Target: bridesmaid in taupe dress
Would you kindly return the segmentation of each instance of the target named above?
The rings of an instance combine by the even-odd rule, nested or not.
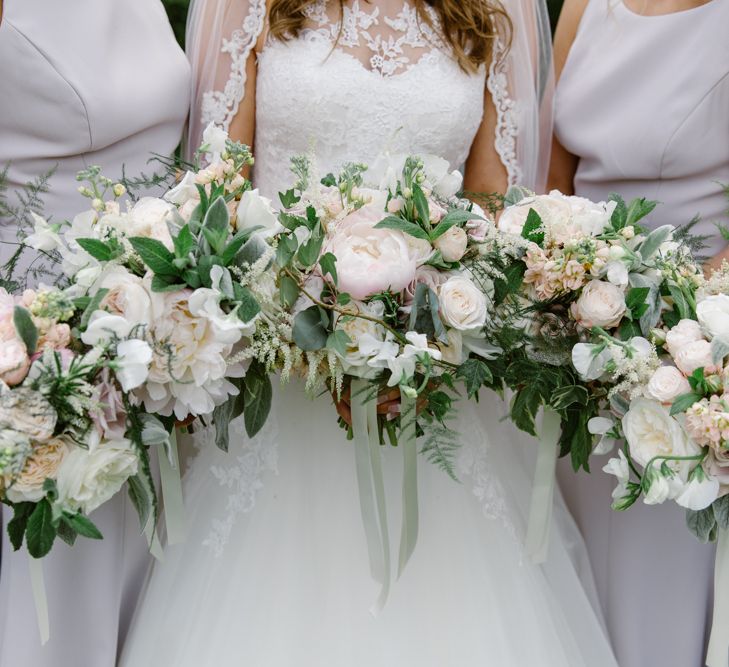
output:
[[[643,196],[663,202],[648,220],[648,225],[685,224],[698,214],[703,218],[696,232],[711,235],[707,253],[720,260],[726,248],[713,222],[729,222],[725,212],[729,208],[719,183],[729,184],[729,0],[566,0],[554,46],[559,78],[556,96],[556,134],[551,173],[551,187],[600,201],[614,191],[628,198]],[[592,475],[572,473],[567,462],[560,471],[562,491],[585,537],[609,631],[621,667],[697,667],[704,664],[705,635],[710,622],[713,548],[699,544],[686,528],[682,509],[670,503],[659,507],[636,506],[621,514],[610,509],[613,478],[600,472],[603,457],[595,457]]]

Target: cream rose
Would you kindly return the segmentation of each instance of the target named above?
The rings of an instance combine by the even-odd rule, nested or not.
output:
[[[649,397],[664,403],[672,403],[674,399],[681,395],[691,391],[690,386],[685,376],[676,368],[672,366],[662,366],[655,371],[647,386],[646,392]]]
[[[704,368],[705,374],[709,374],[718,370],[713,363],[712,358],[711,344],[707,341],[703,340],[698,340],[684,344],[673,356],[675,362],[678,369],[686,375],[691,375],[697,368]]]
[[[43,443],[51,438],[56,427],[57,415],[53,407],[43,395],[38,392],[26,387],[20,387],[10,391],[6,389],[0,392],[0,424],[23,433],[29,438],[37,442]]]
[[[468,241],[468,236],[466,232],[462,227],[454,226],[449,228],[446,232],[436,239],[434,243],[435,248],[439,250],[443,258],[447,262],[456,262],[460,260],[466,252]]]
[[[94,449],[84,449],[76,446],[66,455],[58,470],[57,481],[60,502],[63,506],[88,514],[110,499],[119,491],[126,480],[137,473],[138,465],[138,458],[130,441],[125,439],[102,441]]]
[[[388,229],[376,229],[375,225],[387,215],[375,206],[365,206],[351,214],[337,225],[325,248],[325,252],[332,252],[337,257],[338,287],[340,291],[348,293],[355,299],[362,300],[377,293],[387,290],[399,292],[406,288],[414,278],[417,264],[415,256],[402,232]]]
[[[619,287],[608,282],[593,280],[584,287],[579,298],[572,306],[571,311],[574,318],[580,326],[586,328],[597,327],[612,328],[619,324],[626,310],[626,304],[623,290]]]
[[[438,292],[441,316],[446,324],[460,331],[466,331],[479,329],[485,325],[488,317],[488,300],[485,294],[468,278],[464,276],[453,276],[440,286]]]
[[[705,332],[712,338],[717,336],[729,340],[729,297],[725,294],[717,294],[706,298],[699,302],[696,307],[697,318],[699,323]]]
[[[700,447],[690,440],[678,422],[669,414],[669,410],[657,401],[638,397],[632,402],[628,411],[622,419],[623,431],[629,444],[632,458],[643,467],[647,466],[656,456],[694,456],[701,453]],[[681,480],[686,481],[691,462],[679,461],[669,461],[668,465],[681,475]],[[657,464],[660,468],[661,460]]]
[[[63,438],[54,438],[46,443],[34,448],[31,455],[26,461],[22,472],[8,489],[6,495],[12,502],[38,502],[46,495],[43,486],[46,479],[55,479],[59,468],[68,452],[68,446]]]
[[[665,340],[665,346],[672,357],[675,356],[679,349],[689,343],[703,339],[703,336],[700,325],[696,321],[689,319],[682,319],[670,330],[666,333]]]
[[[142,325],[149,325],[152,321],[152,295],[149,282],[132,274],[122,267],[115,266],[104,272],[96,284],[97,288],[109,290],[101,302],[101,307],[113,314],[121,316],[133,326]]]
[[[139,236],[155,239],[161,242],[171,251],[174,247],[168,224],[173,215],[174,207],[164,200],[152,197],[144,197],[137,202],[129,212],[126,226],[120,228],[129,237]]]

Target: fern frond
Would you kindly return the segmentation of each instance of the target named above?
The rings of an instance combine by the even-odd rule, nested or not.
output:
[[[451,477],[454,481],[458,482],[455,459],[460,446],[458,434],[449,427],[446,422],[441,423],[433,421],[426,426],[423,445],[420,452],[430,463],[435,465]]]

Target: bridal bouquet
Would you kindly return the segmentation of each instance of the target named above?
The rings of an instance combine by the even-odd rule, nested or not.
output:
[[[73,299],[67,291],[45,287],[36,291],[27,290],[17,298],[0,289],[0,500],[14,509],[14,516],[7,526],[12,546],[18,550],[25,540],[29,553],[37,559],[49,553],[57,536],[72,545],[78,535],[95,539],[103,537],[87,515],[115,495],[127,481],[136,489],[146,488],[145,471],[148,466],[147,447],[158,440],[162,424],[129,401],[128,392],[141,385],[153,353],[147,342],[133,339],[100,340],[90,320],[94,309],[89,299]],[[138,508],[145,522],[149,509],[141,499]]]
[[[469,392],[475,393],[490,374],[486,361],[498,351],[485,341],[484,330],[492,318],[494,281],[468,269],[471,260],[479,255],[479,243],[493,226],[473,204],[455,197],[461,186],[460,174],[450,171],[446,161],[431,157],[383,158],[371,166],[349,163],[337,176],[330,174],[319,181],[308,158],[296,158],[293,163],[298,180],[292,190],[282,194],[281,230],[276,236],[276,262],[281,303],[287,308],[292,347],[280,347],[273,357],[279,356],[285,375],[298,365],[304,366],[310,389],[326,386],[337,396],[349,396],[352,379],[366,383],[368,400],[381,396],[417,401],[424,420],[441,423],[452,408],[451,390],[458,379],[465,380]],[[399,418],[396,410],[379,418],[381,439],[386,431],[394,442]],[[469,359],[471,351],[481,356]]]

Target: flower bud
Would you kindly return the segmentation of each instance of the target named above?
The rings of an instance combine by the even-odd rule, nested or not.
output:
[[[124,185],[120,183],[118,183],[113,186],[113,192],[116,197],[120,197],[124,195],[127,191]]]

